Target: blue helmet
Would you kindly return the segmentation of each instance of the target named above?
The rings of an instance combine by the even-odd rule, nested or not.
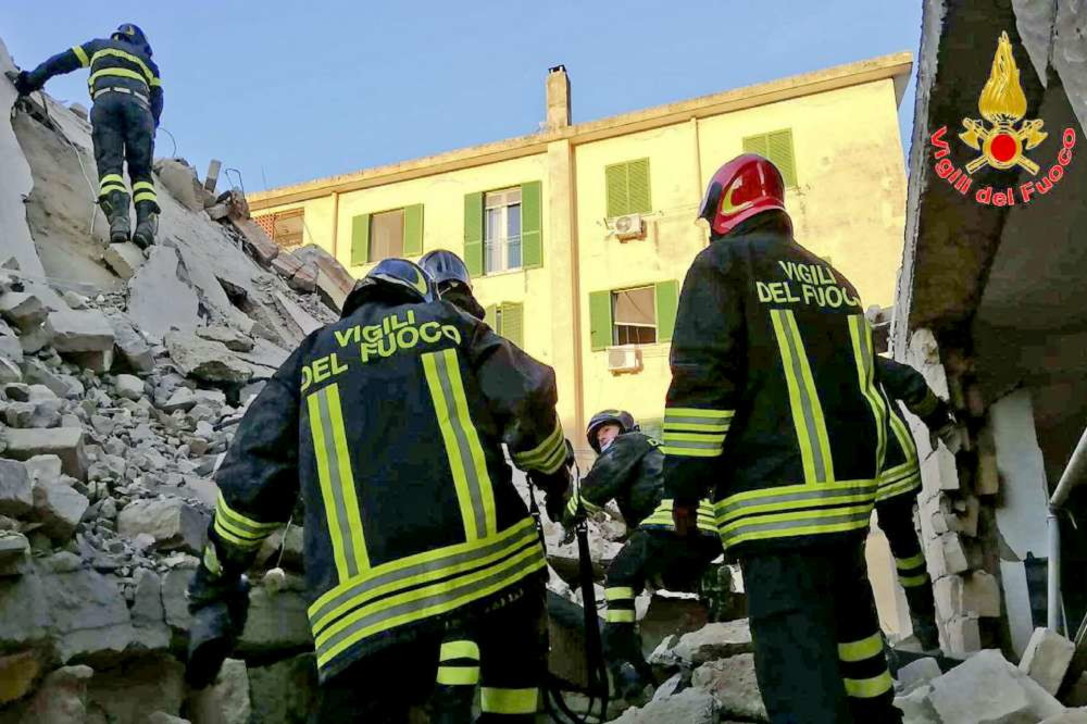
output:
[[[451,251],[441,249],[429,252],[420,259],[419,264],[433,279],[439,290],[443,291],[446,286],[453,284],[460,283],[471,289],[472,285],[470,274],[465,263],[458,255]]]
[[[630,432],[639,431],[639,427],[631,414],[625,410],[609,409],[597,413],[591,417],[586,430],[587,441],[595,452],[600,453],[600,447],[596,437],[597,431],[606,424],[617,424],[620,428],[620,434],[625,434]]]
[[[110,37],[112,39],[125,41],[142,49],[149,58],[152,54],[152,50],[145,34],[140,27],[132,23],[122,23]]]
[[[437,296],[433,279],[419,266],[410,260],[399,258],[388,258],[380,262],[366,275],[366,279],[379,280],[400,286],[409,290],[418,296],[419,300],[428,302],[436,300]]]

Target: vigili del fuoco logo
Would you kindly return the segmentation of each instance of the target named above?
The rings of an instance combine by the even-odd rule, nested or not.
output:
[[[977,203],[1002,207],[1028,203],[1049,193],[1062,179],[1066,168],[1072,160],[1077,135],[1072,127],[1065,128],[1061,135],[1061,147],[1054,162],[1045,169],[1027,155],[1049,136],[1041,119],[1026,119],[1027,103],[1007,32],[1003,32],[999,38],[989,77],[977,102],[982,119],[964,117],[958,137],[964,144],[979,154],[961,169],[950,160],[950,145],[946,138],[948,126],[940,127],[930,138],[935,150],[935,172],[961,194],[968,195],[974,183],[973,174],[987,166],[1002,171],[1023,169],[1035,178],[1018,185],[999,188],[989,185],[975,190],[974,198]]]

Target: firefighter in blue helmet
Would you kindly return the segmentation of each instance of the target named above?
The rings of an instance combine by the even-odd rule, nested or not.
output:
[[[473,295],[471,278],[468,268],[461,258],[453,252],[442,249],[429,252],[420,259],[420,266],[430,274],[436,285],[441,298],[454,304],[478,319],[483,319],[486,312]]]
[[[128,242],[130,233],[129,206],[130,198],[122,173],[126,160],[136,214],[136,227],[131,240],[145,249],[154,243],[159,209],[152,174],[154,139],[163,107],[163,91],[158,67],[152,59],[152,49],[143,31],[133,23],[124,23],[107,39],[95,39],[73,47],[48,59],[32,71],[21,71],[15,78],[16,89],[21,96],[41,89],[51,77],[88,66],[90,72],[88,84],[93,103],[90,117],[95,157],[99,179],[99,201],[109,221],[111,243]]]
[[[502,447],[505,442],[515,463],[552,496],[562,496],[570,481],[566,445],[556,412],[554,373],[454,306],[437,300],[432,279],[412,261],[392,259],[381,262],[348,295],[341,320],[309,335],[250,406],[216,478],[221,492],[202,563],[189,590],[194,627],[186,674],[194,687],[210,684],[242,627],[247,601],[243,576],[263,540],[287,519],[300,489],[304,505],[306,575],[321,692],[317,721],[406,722],[409,708],[439,684],[480,682],[483,721],[533,722],[546,672],[545,556],[534,522],[513,485]]]
[[[615,501],[631,534],[607,570],[605,588],[607,608],[603,639],[605,658],[620,696],[630,702],[638,702],[646,685],[653,682],[652,672],[643,655],[635,617],[634,600],[649,585],[670,590],[696,591],[712,562],[722,554],[722,548],[713,525],[713,512],[707,503],[702,506],[702,525],[699,535],[682,538],[676,537],[672,514],[672,501],[664,498],[662,470],[664,458],[659,442],[641,431],[630,412],[611,408],[597,413],[590,419],[586,432],[587,441],[598,457],[581,483],[577,495],[570,498],[563,521],[569,529],[575,521],[579,502],[587,513],[600,512],[609,500]]]
[[[683,283],[670,355],[671,377],[663,425],[665,494],[673,499],[676,527],[681,536],[699,528],[698,501],[709,491],[713,497],[718,531],[727,550],[741,561],[746,589],[758,683],[772,723],[900,722],[864,556],[864,546],[885,463],[888,410],[876,376],[872,335],[855,288],[838,270],[796,242],[784,203],[785,189],[781,173],[768,159],[746,153],[723,165],[712,177],[699,212],[711,227],[711,242],[695,259]]]

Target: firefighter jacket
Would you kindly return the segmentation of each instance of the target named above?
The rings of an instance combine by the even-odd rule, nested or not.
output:
[[[372,297],[366,304],[345,303],[346,317],[309,335],[250,405],[216,478],[221,492],[210,534],[219,555],[254,549],[288,517],[300,487],[303,500],[308,611],[322,681],[367,654],[446,626],[528,586],[542,585],[547,565],[537,529],[514,485],[501,445],[505,441],[518,468],[547,475],[559,471],[566,457],[565,441],[554,406],[557,398],[553,369],[536,361],[448,302],[412,302],[393,285],[382,285],[388,292],[365,290]]]
[[[935,431],[953,422],[947,403],[937,397],[927,384],[922,374],[911,366],[883,357],[876,357],[877,378],[888,403],[887,450],[879,481],[877,506],[904,495],[915,495],[921,488],[922,484],[916,443],[898,405],[899,400],[906,405],[907,409],[922,420],[930,430]]]
[[[88,87],[93,101],[106,92],[118,89],[145,105],[151,112],[157,128],[163,107],[163,95],[159,68],[151,58],[147,48],[124,40],[112,39],[95,39],[71,48],[48,59],[28,74],[33,87],[40,88],[53,76],[71,72],[81,67],[90,67]]]
[[[650,529],[674,530],[671,499],[664,499],[663,482],[663,469],[664,455],[657,440],[641,432],[629,432],[616,437],[610,446],[598,456],[592,468],[582,481],[579,491],[581,502],[588,513],[601,512],[608,501],[615,500],[629,530],[639,527]],[[712,530],[714,526],[714,514],[708,503],[704,502],[699,507],[700,529]],[[576,514],[578,499],[576,495],[569,500],[564,518],[564,524],[569,525]]]
[[[718,530],[726,547],[735,553],[789,547],[866,534],[886,447],[887,406],[875,383],[872,335],[855,288],[828,263],[794,242],[785,215],[759,214],[698,254],[687,274],[680,297],[670,359],[673,378],[667,394],[663,434],[666,496],[690,504],[712,487]]]

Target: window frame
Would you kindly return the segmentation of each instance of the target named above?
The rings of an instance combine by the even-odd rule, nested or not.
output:
[[[482,214],[483,276],[489,276],[525,270],[524,249],[524,230],[523,196],[522,185],[517,185],[483,192],[482,205]],[[517,207],[519,234],[515,237],[520,259],[518,266],[510,266],[510,248],[515,238],[508,236],[510,217],[509,209],[513,206]],[[492,226],[488,222],[491,210],[498,210],[500,218],[498,224],[507,233],[499,239],[491,239],[487,237]],[[489,268],[495,243],[499,243],[498,249],[501,265],[496,268]],[[499,196],[503,197],[499,203],[492,205],[489,200]],[[516,201],[511,200],[515,194]]]
[[[406,206],[369,213],[369,232],[367,242],[367,263],[377,263],[385,259],[403,257],[406,238],[405,234],[406,224]],[[400,214],[399,252],[392,254],[378,257],[374,252],[375,236],[375,223],[379,217],[384,217],[393,214]]]
[[[658,344],[659,334],[659,321],[656,306],[656,284],[649,284],[609,290],[611,306],[611,332],[612,346],[645,346]],[[650,300],[653,320],[653,324],[627,323],[620,323],[617,319],[617,308],[620,295],[636,291],[646,292]],[[638,329],[652,329],[653,340],[645,341],[620,342],[620,327]]]

